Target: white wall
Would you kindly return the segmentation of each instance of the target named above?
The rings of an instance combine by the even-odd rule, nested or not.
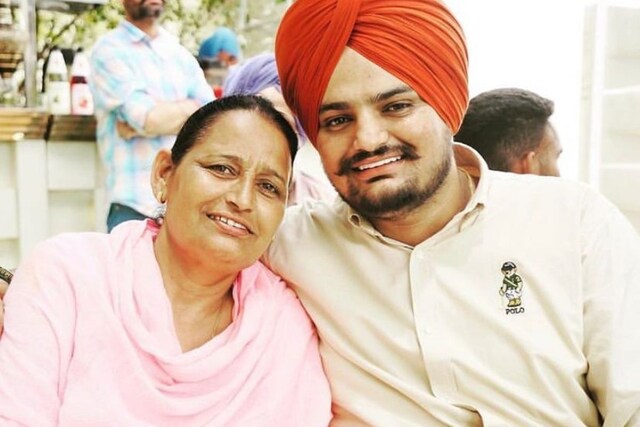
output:
[[[578,178],[581,86],[583,21],[585,0],[560,1],[554,0],[445,0],[462,25],[467,38],[470,62],[470,96],[499,87],[519,87],[533,91],[556,102],[552,120],[564,149],[560,162],[562,176],[574,179]]]

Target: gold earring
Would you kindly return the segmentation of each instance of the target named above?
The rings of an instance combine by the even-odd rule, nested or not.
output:
[[[162,204],[166,203],[165,202],[164,192],[163,190],[159,190],[158,193],[158,197],[157,195],[158,201]]]

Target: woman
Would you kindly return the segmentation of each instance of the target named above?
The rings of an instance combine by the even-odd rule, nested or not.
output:
[[[284,115],[295,128],[299,136],[300,143],[294,167],[292,184],[289,197],[289,205],[301,203],[306,199],[333,200],[336,194],[324,171],[317,151],[308,141],[302,128],[285,102],[281,92],[281,88],[274,56],[272,53],[263,53],[249,59],[231,71],[224,84],[223,92],[225,96],[240,94],[257,94],[271,101],[276,108]]]
[[[331,418],[329,389],[319,359],[315,331],[294,294],[257,260],[269,244],[284,214],[297,136],[284,118],[267,101],[255,96],[235,96],[213,102],[201,108],[184,124],[171,151],[161,151],[155,159],[151,183],[156,198],[167,207],[162,221],[132,221],[121,224],[109,234],[79,233],[62,235],[42,243],[18,269],[5,299],[5,330],[0,341],[0,420],[32,426],[67,426],[326,426]]]

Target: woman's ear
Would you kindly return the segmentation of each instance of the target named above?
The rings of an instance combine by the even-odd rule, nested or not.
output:
[[[166,202],[167,198],[167,185],[173,171],[174,167],[171,157],[171,151],[162,148],[157,154],[153,163],[151,175],[151,185],[155,198],[162,204]]]

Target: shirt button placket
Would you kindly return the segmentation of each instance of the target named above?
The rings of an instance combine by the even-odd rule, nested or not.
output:
[[[450,361],[446,354],[446,337],[443,337],[438,322],[438,284],[435,278],[435,270],[433,256],[429,248],[416,247],[413,252],[410,262],[410,275],[412,302],[413,306],[416,332],[421,349],[425,368],[432,391],[435,396],[451,401],[455,390],[455,381],[452,374]]]

